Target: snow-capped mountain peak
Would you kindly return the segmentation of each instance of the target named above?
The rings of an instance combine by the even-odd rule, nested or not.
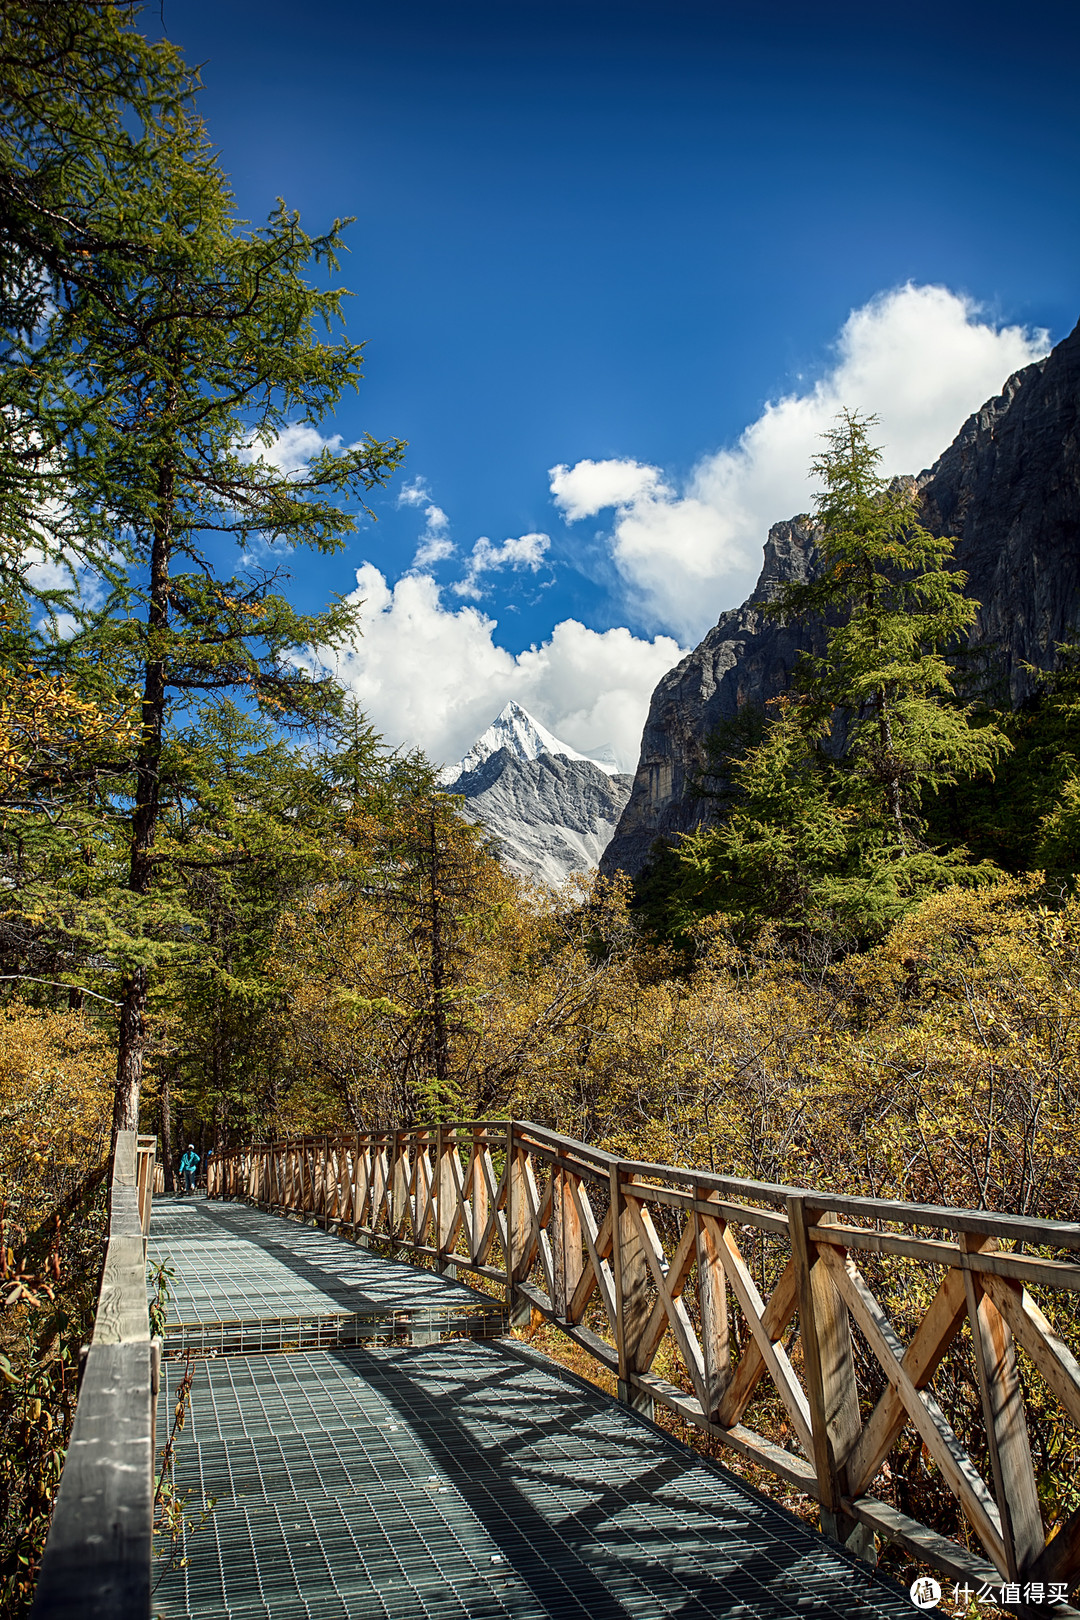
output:
[[[440,785],[446,786],[455,783],[463,776],[476,770],[488,759],[503,748],[520,761],[531,761],[545,754],[577,760],[588,760],[609,776],[618,775],[618,765],[607,749],[599,750],[600,758],[584,755],[561,741],[517,703],[512,701],[507,703],[490,727],[481,735],[458,764],[445,767],[439,774]]]

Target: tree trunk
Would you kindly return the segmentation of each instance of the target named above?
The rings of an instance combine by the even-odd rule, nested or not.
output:
[[[883,754],[890,765],[894,767],[895,757],[886,693],[880,692],[876,699],[879,715],[879,735]],[[906,841],[902,810],[899,781],[894,775],[885,782],[886,796],[889,812],[896,825],[901,848],[906,848]]]
[[[446,980],[439,884],[439,856],[435,810],[431,808],[430,817],[431,949],[431,971],[433,998],[432,1016],[433,1022],[433,1054],[435,1075],[442,1093],[449,1078],[450,1062],[448,1026],[446,1011]]]
[[[171,1101],[169,1080],[167,1071],[162,1080],[160,1102],[162,1154],[162,1163],[164,1182],[164,1191],[171,1194],[174,1190],[174,1181],[172,1161],[172,1130]]]
[[[172,462],[166,459],[159,468],[150,573],[150,596],[147,620],[147,647],[142,705],[142,734],[135,767],[135,787],[128,889],[135,894],[149,895],[153,878],[152,850],[160,812],[160,761],[166,697],[166,671],[161,641],[168,626],[173,502],[175,476]],[[146,1040],[146,1016],[150,974],[144,965],[132,969],[122,980],[117,1078],[113,1127],[114,1146],[118,1130],[138,1130],[139,1104]]]

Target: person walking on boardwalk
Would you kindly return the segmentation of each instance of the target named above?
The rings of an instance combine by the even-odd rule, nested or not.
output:
[[[181,1196],[185,1192],[189,1194],[193,1193],[194,1185],[200,1162],[200,1157],[195,1151],[193,1144],[189,1144],[187,1150],[180,1161],[179,1172],[184,1184]]]

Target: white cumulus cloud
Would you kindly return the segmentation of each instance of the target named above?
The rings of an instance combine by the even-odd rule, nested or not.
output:
[[[673,493],[664,483],[659,469],[627,459],[611,459],[596,461],[586,459],[575,464],[573,468],[561,464],[549,471],[550,487],[556,503],[570,522],[594,515],[606,508],[627,506],[650,497],[670,498]]]
[[[354,600],[361,601],[361,636],[351,645],[320,653],[375,725],[392,745],[420,745],[438,765],[457,761],[509,700],[516,700],[565,741],[583,753],[610,744],[623,770],[634,770],[649,699],[658,681],[685,653],[671,637],[639,638],[623,627],[597,632],[572,619],[558,623],[543,643],[515,654],[494,644],[495,621],[473,606],[443,607],[439,584],[430,575],[410,573],[391,586],[377,567],[367,562],[358,571]]]
[[[809,464],[821,450],[821,440],[842,407],[880,417],[873,437],[883,448],[885,474],[921,472],[946,448],[970,414],[999,390],[1008,376],[1048,351],[1048,333],[995,325],[972,300],[943,287],[907,285],[884,294],[851,313],[838,336],[833,366],[811,387],[770,402],[734,445],[704,458],[680,490],[658,468],[629,460],[583,461],[550,469],[553,499],[571,522],[614,508],[610,547],[631,607],[646,624],[695,641],[723,610],[746,597],[760,568],[761,549],[771,523],[811,508],[814,488]]]

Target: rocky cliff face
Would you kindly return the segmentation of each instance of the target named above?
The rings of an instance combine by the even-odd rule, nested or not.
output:
[[[919,477],[923,523],[935,533],[954,536],[956,566],[968,572],[967,592],[982,604],[970,641],[985,648],[1016,702],[1031,686],[1024,662],[1047,668],[1053,661],[1055,644],[1071,636],[1080,624],[1080,325],[1046,359],[1017,373],[967,423],[934,467]],[[629,801],[601,863],[602,871],[638,873],[657,838],[691,830],[708,817],[707,805],[691,791],[705,763],[707,736],[748,702],[760,705],[785,690],[800,649],[816,650],[804,627],[780,627],[760,610],[782,581],[809,578],[818,563],[812,523],[802,517],[774,525],[769,535],[761,578],[745,606],[725,613],[694,652],[662,680],[654,693]]]

